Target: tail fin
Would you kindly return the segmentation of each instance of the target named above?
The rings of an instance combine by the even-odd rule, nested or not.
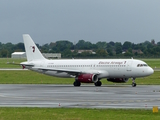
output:
[[[39,50],[30,36],[31,35],[25,34],[23,34],[23,38],[26,52],[27,60],[28,61],[37,60],[41,60],[45,59]]]

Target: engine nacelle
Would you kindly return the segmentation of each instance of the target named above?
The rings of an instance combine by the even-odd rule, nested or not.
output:
[[[120,83],[124,83],[128,81],[128,78],[108,78],[107,80],[111,82]]]
[[[98,79],[97,75],[93,74],[82,74],[78,76],[77,75],[76,80],[78,80],[79,82],[86,83],[95,83],[99,80]]]

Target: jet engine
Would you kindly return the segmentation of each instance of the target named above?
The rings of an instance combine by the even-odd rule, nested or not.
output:
[[[81,74],[77,76],[76,79],[77,80],[80,82],[85,83],[95,83],[99,80],[98,79],[97,75],[93,74]]]
[[[108,78],[107,80],[111,82],[119,83],[123,83],[127,82],[129,78]]]

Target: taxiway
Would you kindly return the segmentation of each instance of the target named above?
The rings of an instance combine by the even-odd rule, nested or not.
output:
[[[92,85],[83,85],[80,87],[74,87],[71,85],[48,85],[44,84],[36,85],[29,85],[31,84],[26,85],[4,84],[0,84],[0,106],[7,107],[70,107],[77,108],[75,107],[82,108],[134,108],[149,109],[153,107],[153,106],[157,106],[160,107],[160,86],[155,86],[151,85],[147,86],[138,85],[138,86],[134,88],[129,85],[104,85],[100,87],[96,87]]]

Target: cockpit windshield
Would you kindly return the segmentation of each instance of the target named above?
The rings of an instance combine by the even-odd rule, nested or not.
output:
[[[146,64],[138,64],[137,67],[144,67],[142,66],[146,67],[149,65]]]

